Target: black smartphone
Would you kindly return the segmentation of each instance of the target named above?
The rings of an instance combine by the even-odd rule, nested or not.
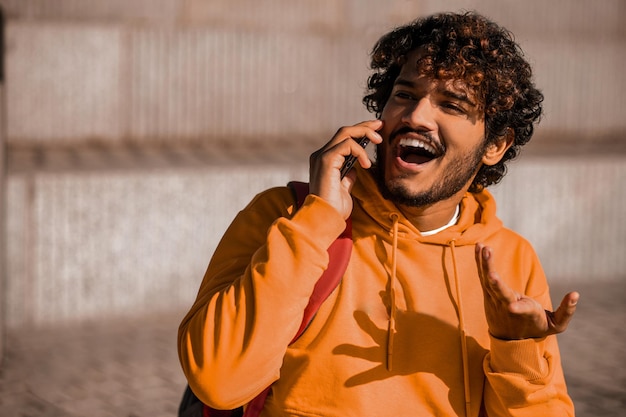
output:
[[[353,166],[357,159],[354,155],[350,155],[346,157],[344,163],[341,168],[340,173],[340,178],[343,179]],[[361,147],[364,148],[368,145],[370,141],[367,137],[362,137],[358,142]]]

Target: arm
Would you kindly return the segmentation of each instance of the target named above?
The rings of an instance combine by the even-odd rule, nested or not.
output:
[[[483,363],[483,367],[486,377],[484,396],[484,403],[488,416],[525,416],[529,417],[542,416],[550,417],[563,416],[574,417],[574,406],[568,395],[562,370],[556,336],[552,335],[544,339],[503,340],[491,337],[491,348]]]
[[[284,187],[261,194],[237,216],[226,232],[214,254],[201,285],[196,301],[180,326],[178,347],[181,363],[190,385],[202,401],[213,407],[229,409],[244,404],[278,378],[283,356],[291,339],[297,331],[314,285],[328,263],[327,248],[345,228],[345,222],[335,210],[318,197],[308,196],[304,204],[293,217],[289,218],[293,203],[290,191]]]
[[[383,140],[376,131],[383,123],[375,120],[339,129],[332,139],[310,157],[310,194],[292,219],[286,207],[293,207],[292,197],[285,187],[278,197],[276,192],[262,194],[237,216],[222,239],[207,270],[196,301],[180,326],[178,342],[180,360],[190,386],[202,401],[214,408],[231,409],[246,403],[277,379],[287,346],[298,330],[305,309],[315,284],[328,264],[328,248],[344,229],[352,208],[350,191],[356,176],[351,172],[342,180],[340,170],[346,156],[354,155],[364,168],[372,165],[364,149],[353,139],[367,136],[375,145]]]
[[[488,415],[533,416],[539,415],[552,416],[574,416],[573,404],[568,396],[560,361],[560,355],[555,335],[565,330],[574,313],[579,296],[576,292],[567,294],[555,312],[550,311],[551,305],[547,284],[534,251],[528,250],[521,262],[531,266],[525,290],[533,294],[537,294],[534,298],[513,290],[496,271],[492,249],[479,243],[476,247],[476,259],[485,299],[485,312],[489,328],[491,343],[490,353],[485,357],[484,370],[487,380],[484,400]]]

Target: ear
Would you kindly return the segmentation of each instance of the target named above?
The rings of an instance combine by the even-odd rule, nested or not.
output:
[[[494,143],[488,145],[484,155],[482,159],[483,164],[490,166],[497,164],[502,158],[507,150],[510,148],[514,141],[514,132],[512,129],[508,128],[506,133],[502,136],[497,139]]]

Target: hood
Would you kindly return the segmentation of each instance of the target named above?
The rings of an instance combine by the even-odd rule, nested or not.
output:
[[[502,228],[502,223],[496,216],[496,203],[491,194],[485,189],[478,193],[466,193],[460,204],[460,216],[457,224],[448,228],[443,231],[431,236],[422,236],[419,231],[402,213],[394,203],[382,197],[377,184],[371,173],[357,166],[357,180],[352,191],[352,195],[356,203],[375,221],[384,229],[391,232],[394,228],[394,221],[397,221],[398,234],[403,237],[415,239],[424,243],[449,246],[452,240],[458,246],[473,245],[488,238]]]

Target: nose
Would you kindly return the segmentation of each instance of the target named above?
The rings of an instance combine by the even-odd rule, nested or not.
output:
[[[416,130],[420,130],[435,131],[436,125],[434,115],[434,106],[428,96],[423,97],[413,101],[411,106],[407,106],[402,117],[402,122],[406,125]]]

